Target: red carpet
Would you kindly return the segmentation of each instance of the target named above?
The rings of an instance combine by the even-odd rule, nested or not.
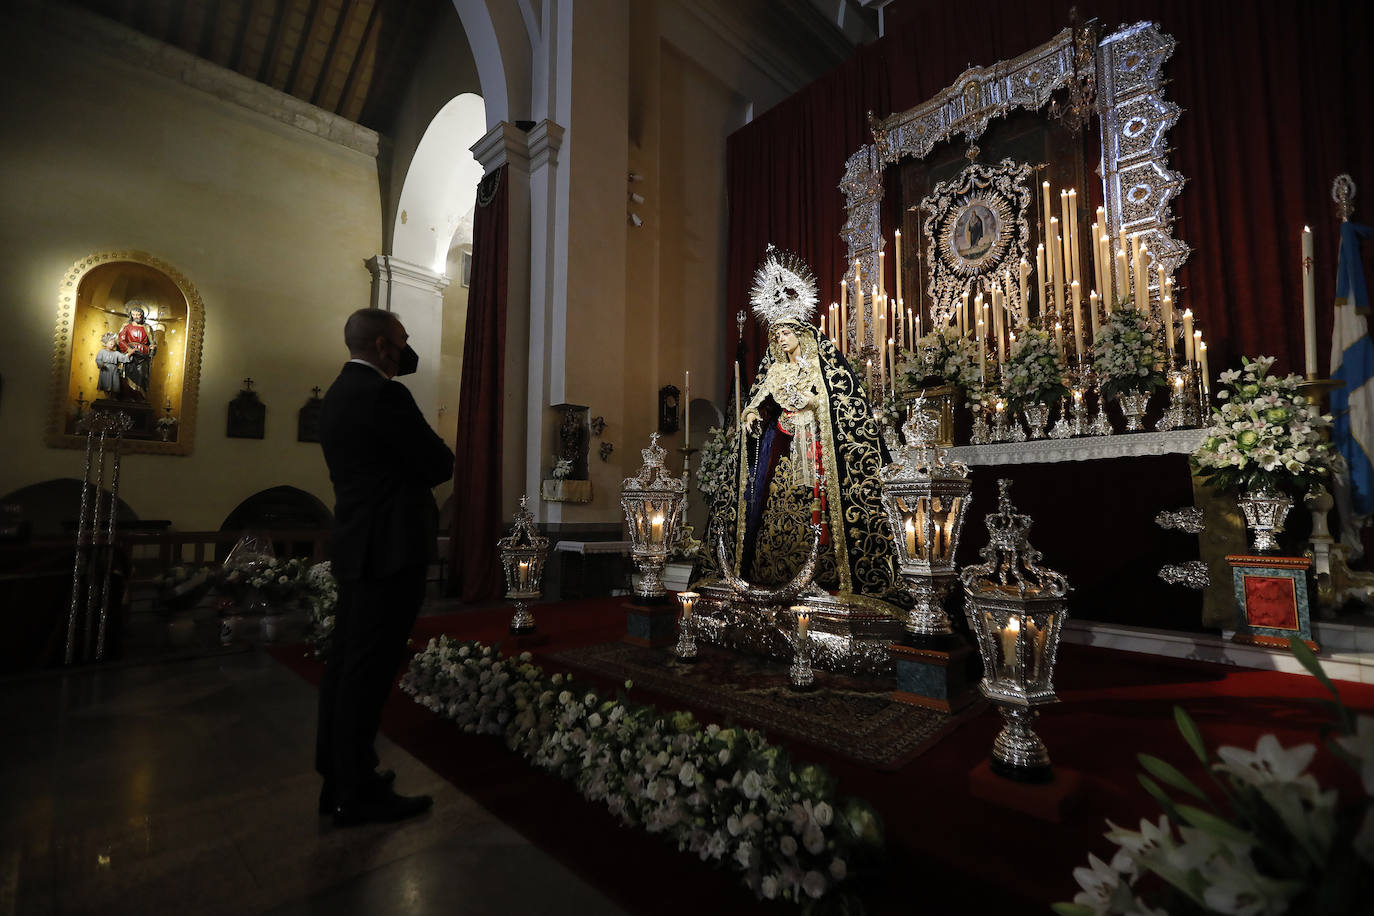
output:
[[[1226,744],[1252,748],[1260,734],[1272,730],[1285,746],[1316,741],[1327,712],[1312,702],[1330,697],[1312,677],[1169,659],[1063,644],[1057,668],[1058,705],[1044,710],[1037,727],[1057,767],[1079,771],[1084,780],[1076,811],[1055,826],[969,796],[968,775],[988,754],[1002,719],[991,709],[963,725],[901,770],[886,774],[806,745],[792,747],[796,759],[824,763],[839,780],[841,792],[866,798],[884,815],[891,865],[866,896],[870,913],[906,913],[943,904],[969,914],[1001,910],[1043,912],[1047,903],[1071,898],[1077,887],[1070,874],[1091,852],[1106,853],[1103,817],[1130,826],[1158,809],[1138,785],[1136,755],[1141,750],[1166,758],[1197,781],[1202,769],[1175,730],[1172,707],[1180,704],[1196,719],[1210,747]],[[683,914],[784,911],[780,905],[765,907],[730,879],[642,833],[623,827],[601,807],[586,803],[568,784],[525,765],[495,739],[465,735],[395,691],[387,706],[382,727],[389,737],[633,913]],[[534,608],[542,643],[528,648],[539,655],[615,640],[625,631],[620,599],[594,599]],[[416,648],[437,634],[509,644],[509,609],[495,608],[421,618],[413,632]],[[1354,774],[1322,749],[1313,768],[1322,783],[1351,798],[1359,789]],[[271,649],[275,657],[314,683],[320,668],[296,646]],[[1337,682],[1347,706],[1374,711],[1374,686]],[[637,687],[634,698],[678,709]],[[541,657],[545,670],[559,670]]]

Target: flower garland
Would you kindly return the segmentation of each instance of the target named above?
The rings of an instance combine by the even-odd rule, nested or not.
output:
[[[1108,398],[1127,392],[1149,392],[1166,383],[1162,371],[1166,358],[1161,332],[1153,326],[1147,313],[1139,309],[1121,308],[1112,312],[1100,328],[1094,342],[1094,367],[1102,394]]]
[[[1218,378],[1227,388],[1216,393],[1221,404],[1213,410],[1213,424],[1206,439],[1192,456],[1192,463],[1206,483],[1220,490],[1285,490],[1299,497],[1328,476],[1332,458],[1331,446],[1323,434],[1333,418],[1322,414],[1311,400],[1297,392],[1300,379],[1293,373],[1282,379],[1268,374],[1276,359],[1267,357],[1243,358],[1243,370],[1226,370]]]
[[[1284,913],[1327,914],[1364,912],[1374,885],[1374,716],[1355,716],[1341,704],[1339,695],[1310,650],[1294,637],[1289,647],[1332,694],[1341,736],[1328,746],[1360,774],[1364,796],[1356,805],[1339,809],[1337,791],[1323,791],[1313,775],[1305,772],[1318,751],[1312,743],[1285,750],[1272,733],[1261,736],[1254,751],[1221,746],[1213,762],[1193,721],[1181,708],[1174,709],[1178,726],[1190,748],[1210,771],[1224,805],[1166,761],[1141,753],[1141,783],[1167,812],[1155,822],[1142,818],[1138,832],[1108,822],[1107,838],[1118,847],[1108,864],[1090,853],[1087,866],[1073,870],[1081,889],[1072,902],[1053,905],[1059,916],[1105,916],[1111,914],[1166,916],[1170,913],[1243,914],[1274,916]],[[1174,801],[1160,783],[1188,797],[1188,803]],[[1152,901],[1147,874],[1163,882]]]
[[[1068,386],[1055,344],[1049,332],[1030,327],[1023,329],[1012,346],[1002,374],[1003,390],[1012,409],[1020,409],[1027,405],[1039,403],[1050,404],[1068,396]]]
[[[506,745],[534,765],[572,781],[587,800],[600,802],[624,823],[664,835],[682,850],[736,872],[759,898],[792,900],[807,906],[833,891],[882,847],[882,829],[877,815],[864,801],[837,798],[831,778],[821,766],[793,764],[785,751],[753,729],[701,726],[689,712],[670,713],[572,687],[572,675],[545,675],[526,652],[512,660],[480,642],[461,642],[445,637],[434,639],[413,659],[400,687],[422,706],[455,722],[464,732],[503,736]]]
[[[698,488],[705,498],[707,506],[713,503],[718,493],[730,488],[732,481],[730,475],[730,464],[735,448],[735,431],[733,425],[728,429],[720,427],[713,427],[708,430],[696,475]]]
[[[332,561],[325,561],[309,567],[304,576],[306,598],[309,608],[309,631],[306,638],[314,647],[317,655],[323,654],[335,625],[335,610],[338,600],[338,583],[332,573]]]

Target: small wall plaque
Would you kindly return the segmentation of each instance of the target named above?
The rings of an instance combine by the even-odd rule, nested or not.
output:
[[[660,389],[659,396],[659,420],[658,429],[661,434],[667,435],[677,432],[680,427],[679,415],[680,399],[680,391],[675,385],[667,385]]]
[[[265,438],[265,405],[261,402],[257,393],[252,390],[253,380],[247,377],[244,381],[244,387],[228,405],[226,436],[232,438],[248,438],[261,439]]]
[[[298,442],[320,443],[320,425],[322,406],[321,389],[317,386],[312,389],[312,397],[303,405],[298,414]]]

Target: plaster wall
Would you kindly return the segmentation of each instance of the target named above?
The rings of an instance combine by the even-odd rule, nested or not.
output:
[[[0,415],[7,439],[0,457],[0,494],[46,479],[81,476],[83,452],[43,446],[58,285],[68,267],[88,253],[121,249],[146,250],[175,266],[198,288],[207,309],[195,450],[190,457],[133,455],[124,460],[121,495],[141,517],[170,519],[181,530],[215,529],[241,500],[267,487],[290,484],[333,504],[331,488],[318,444],[296,442],[297,412],[316,385],[326,389],[347,357],[341,337],[346,314],[368,302],[369,277],[362,261],[382,249],[380,201],[376,160],[21,22],[2,39],[0,65],[6,91],[0,98],[6,140],[0,177],[0,243],[8,255],[0,272],[0,303],[10,320]],[[227,404],[249,375],[267,407],[265,440],[228,439],[224,434]]]

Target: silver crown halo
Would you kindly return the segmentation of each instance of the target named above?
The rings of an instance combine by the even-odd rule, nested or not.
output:
[[[818,295],[814,274],[806,263],[794,254],[778,249],[770,243],[764,260],[756,270],[750,300],[753,311],[757,318],[769,327],[781,321],[792,321],[808,325],[816,314]]]

